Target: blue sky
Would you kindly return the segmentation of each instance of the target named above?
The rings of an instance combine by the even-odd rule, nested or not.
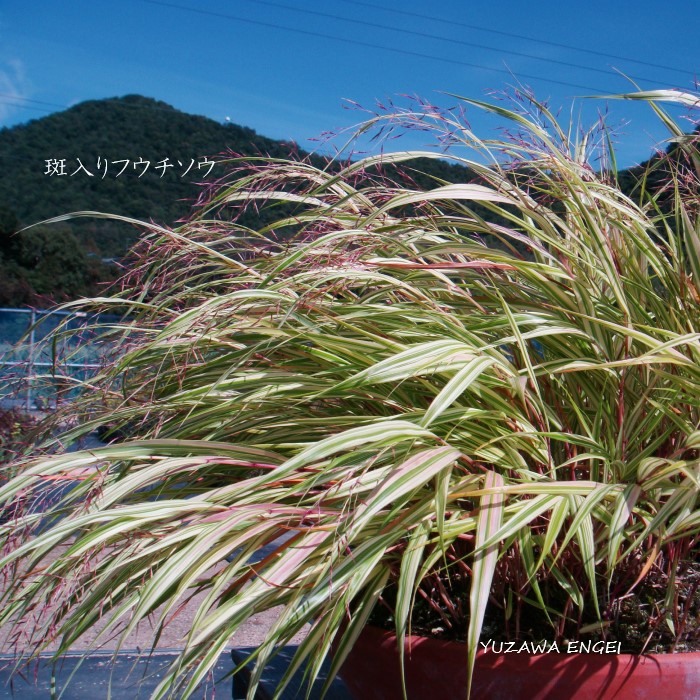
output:
[[[82,101],[138,93],[164,101],[183,111],[250,126],[263,135],[296,141],[304,148],[315,148],[312,138],[359,122],[364,114],[347,109],[345,99],[372,108],[376,100],[409,104],[401,95],[417,95],[444,107],[456,104],[445,92],[483,99],[490,90],[501,90],[519,80],[561,112],[562,121],[593,122],[606,103],[572,98],[587,95],[625,92],[632,87],[616,70],[633,77],[643,89],[672,88],[692,90],[700,61],[700,6],[696,0],[662,2],[658,0],[568,2],[564,0],[501,0],[494,2],[391,0],[80,0],[4,0],[0,5],[0,125],[9,126],[42,116]],[[654,142],[666,137],[647,105],[612,101],[607,120],[620,131],[618,153],[621,166],[646,159]],[[478,136],[489,137],[495,125],[473,109],[466,114]],[[414,134],[399,147],[418,147],[425,144]]]

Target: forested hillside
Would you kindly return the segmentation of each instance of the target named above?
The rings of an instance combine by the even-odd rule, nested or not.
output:
[[[189,213],[202,188],[198,183],[210,182],[224,173],[211,160],[228,152],[250,155],[288,156],[294,145],[259,136],[254,130],[229,123],[223,125],[208,118],[186,114],[153,99],[134,95],[121,98],[84,102],[62,112],[0,131],[0,305],[47,303],[49,298],[63,299],[95,291],[97,281],[114,277],[115,269],[103,259],[120,259],[137,237],[136,228],[110,221],[81,219],[65,224],[34,228],[18,237],[9,237],[18,228],[73,211],[86,210],[103,211],[171,225]]]
[[[0,306],[41,305],[96,293],[104,281],[114,279],[118,272],[116,264],[137,238],[138,230],[128,224],[96,219],[81,219],[49,226],[36,226],[15,236],[20,228],[73,211],[88,210],[108,212],[169,225],[188,215],[202,190],[202,183],[212,182],[225,173],[224,166],[216,161],[226,154],[288,156],[293,152],[305,156],[294,145],[260,136],[253,129],[184,113],[162,102],[136,95],[84,102],[62,112],[0,131]],[[440,161],[422,161],[410,173],[419,186],[430,187],[438,180],[451,182],[468,181],[474,176],[466,169]],[[618,174],[624,190],[631,193],[645,168],[641,167]]]

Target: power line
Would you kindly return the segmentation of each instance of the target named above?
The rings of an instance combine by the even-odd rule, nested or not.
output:
[[[347,4],[375,9],[436,22],[490,33],[506,37],[520,39],[554,47],[577,51],[606,58],[624,61],[644,66],[667,70],[687,75],[696,75],[697,71],[668,66],[661,64],[641,60],[586,48],[569,44],[560,43],[548,40],[486,27],[433,16],[410,11],[391,8],[360,0],[338,0]]]
[[[19,96],[0,93],[0,103],[23,110],[30,110],[47,114],[50,114],[55,112],[57,108],[62,110],[68,108],[64,105],[60,105],[36,100],[33,100]],[[34,106],[33,104],[17,104],[17,101],[28,102],[45,105],[49,105],[53,107],[52,109],[48,109],[45,107]],[[0,124],[0,129],[10,127],[4,127]]]
[[[19,105],[15,103],[9,102],[5,97],[0,96],[0,103],[20,108],[19,109],[36,111],[48,114],[55,112],[55,109],[49,109],[28,105]],[[20,98],[13,98],[16,99],[22,99]],[[1,125],[0,128],[4,128]]]
[[[513,76],[512,72],[504,68],[496,68],[436,55],[407,50],[339,36],[335,36],[315,31],[290,27],[275,23],[262,21],[158,0],[140,0],[141,2],[275,29],[310,36],[432,60]],[[548,45],[576,50],[658,68],[682,72],[675,68],[596,51],[474,25],[454,21],[408,11],[384,7],[360,0],[340,0],[348,4],[389,11],[398,14],[436,21]],[[358,20],[328,13],[303,9],[267,0],[247,0],[253,3],[281,8],[303,13],[411,35],[494,51],[499,51],[494,47],[452,39],[448,37],[392,27],[364,20]],[[603,89],[520,72],[516,77],[536,80],[596,92],[608,92]],[[531,54],[503,49],[504,53],[550,62],[605,74],[610,74],[605,70],[562,61],[548,59]],[[7,99],[65,110],[70,106],[2,93],[0,93],[0,101],[10,105]],[[134,109],[144,109],[170,112],[174,108],[123,103],[119,98],[99,100],[103,102],[118,101],[124,106]],[[50,113],[55,110],[24,104],[17,107]],[[633,76],[629,77],[640,80],[649,80]]]
[[[445,36],[390,26],[384,24],[340,16],[335,14],[301,8],[268,0],[245,0],[251,3],[289,10],[294,12],[346,22],[366,27],[392,31],[401,34],[440,41],[457,45],[526,58],[602,74],[611,76],[610,70],[557,59],[549,58],[530,53],[512,50],[453,38]],[[652,81],[648,78],[632,75],[627,75],[630,79]]]
[[[8,99],[21,100],[26,102],[30,102],[34,104],[50,106],[54,107],[61,106],[54,103],[32,99],[17,95],[5,93],[0,93],[0,97],[1,96]]]
[[[496,68],[450,58],[382,45],[350,38],[331,35],[310,30],[294,28],[274,23],[223,13],[166,2],[162,0],[138,0],[144,3],[186,11],[198,14],[236,21],[248,24],[270,28],[318,38],[328,39],[367,48],[378,49],[403,55],[442,62],[507,75],[514,77],[512,71],[502,68]],[[596,93],[609,92],[605,89],[520,72],[517,77],[570,87]]]
[[[69,109],[71,105],[60,104],[51,102],[42,101],[6,93],[0,93],[0,102],[7,104],[13,104],[10,100],[26,102],[38,105],[42,105],[54,108],[55,109],[46,109],[41,107],[21,104],[16,106],[22,109],[29,109],[49,113],[53,113],[57,109],[64,110]],[[181,111],[172,106],[164,107],[159,107],[155,105],[132,104],[123,101],[123,98],[116,97],[112,98],[96,98],[92,101],[97,101],[101,103],[117,103],[121,106],[129,109],[155,111],[168,112]],[[84,100],[84,102],[92,100]]]

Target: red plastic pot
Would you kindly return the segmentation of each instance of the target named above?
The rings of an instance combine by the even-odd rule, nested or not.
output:
[[[700,653],[685,653],[636,656],[624,654],[588,653],[498,653],[480,651],[477,657],[472,689],[472,700],[674,700],[700,699]],[[445,700],[466,699],[466,649],[464,644],[414,636],[406,639],[405,656],[405,674],[408,700],[424,700],[434,698]],[[369,627],[363,631],[341,670],[340,675],[356,700],[400,700],[402,696],[401,673],[395,635],[383,630]]]

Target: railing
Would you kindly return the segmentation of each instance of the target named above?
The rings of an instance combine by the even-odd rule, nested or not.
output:
[[[120,317],[68,311],[0,308],[0,403],[5,406],[23,406],[26,411],[48,409],[69,397],[81,380],[87,378],[102,366],[102,361],[113,347],[112,342],[98,329],[102,325],[118,321]]]

